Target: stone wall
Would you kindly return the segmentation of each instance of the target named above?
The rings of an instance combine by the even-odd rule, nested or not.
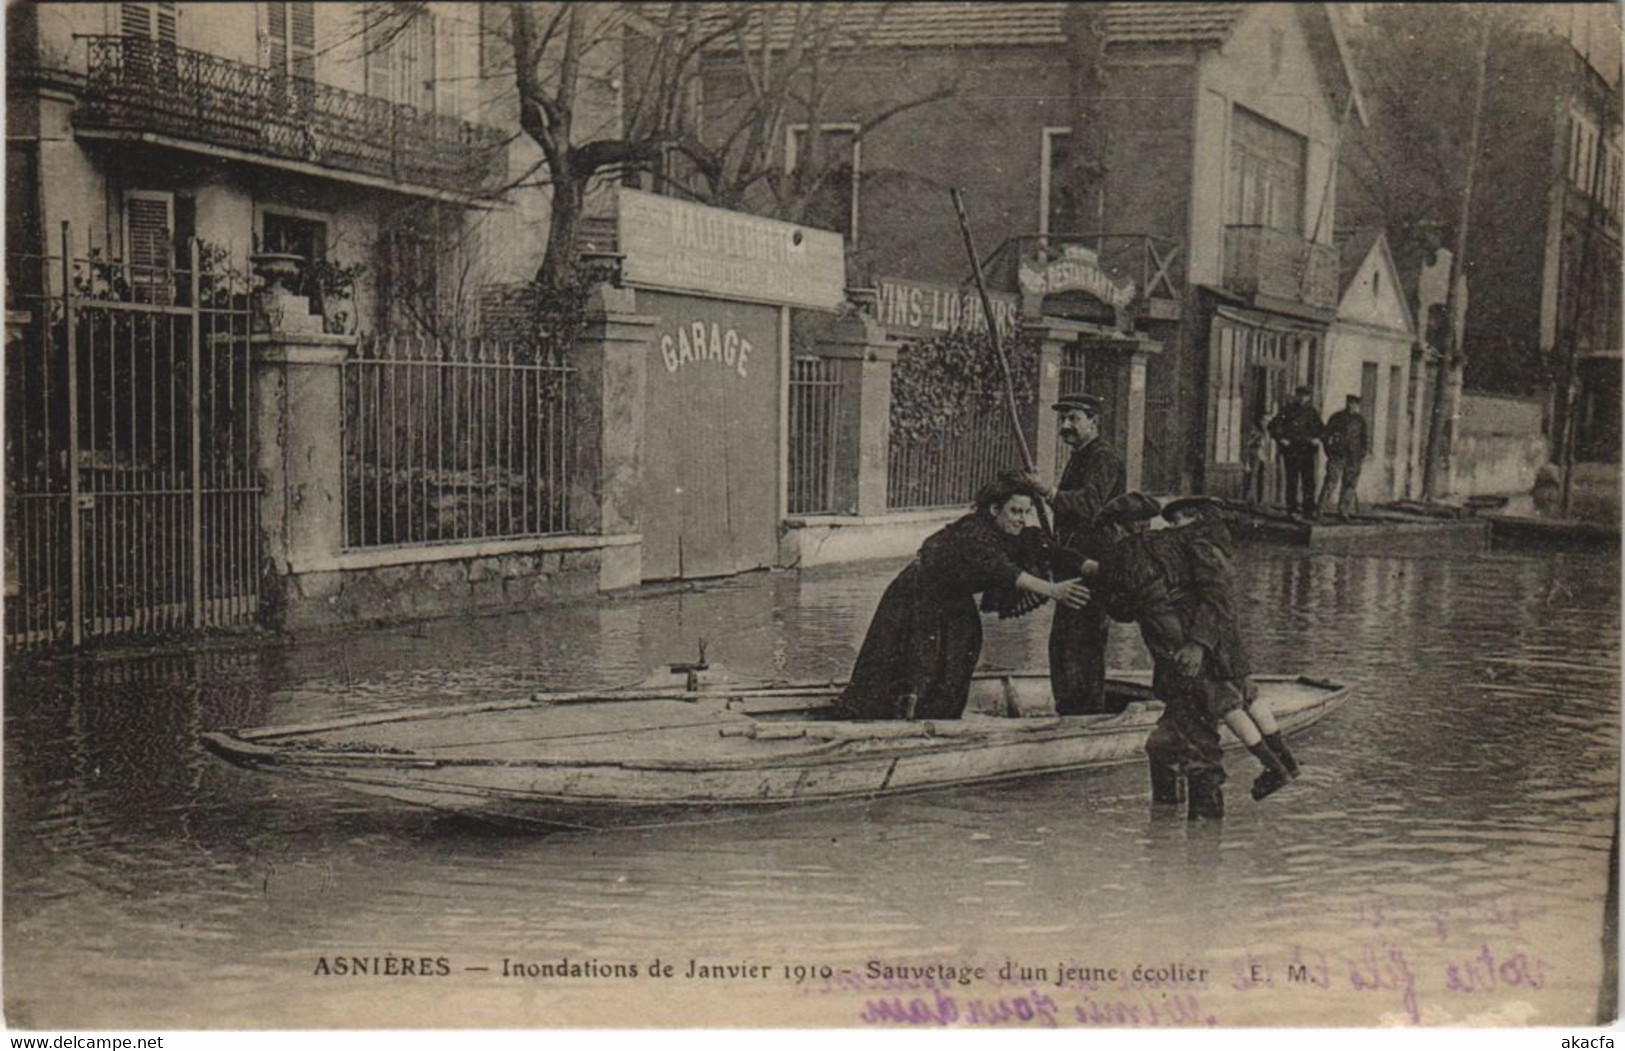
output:
[[[1456,437],[1453,459],[1453,493],[1462,497],[1489,495],[1524,497],[1534,490],[1538,471],[1548,460],[1548,440],[1543,431],[1542,401],[1472,392],[1462,393],[1462,414]]]

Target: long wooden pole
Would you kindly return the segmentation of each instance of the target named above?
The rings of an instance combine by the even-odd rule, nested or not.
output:
[[[1011,369],[1002,342],[996,319],[987,290],[984,275],[964,206],[962,194],[958,188],[951,188],[950,193],[954,204],[988,328],[990,338],[1002,373],[1008,409],[1025,468],[1028,472],[1036,473],[1037,465],[1021,424]]]

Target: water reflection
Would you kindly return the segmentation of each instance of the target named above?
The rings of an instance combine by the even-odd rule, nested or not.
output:
[[[1463,1021],[1500,1009],[1443,988],[1444,964],[1485,947],[1542,961],[1546,983],[1524,998],[1531,1021],[1562,1025],[1589,1019],[1601,970],[1597,940],[1610,820],[1618,801],[1618,560],[1600,556],[1361,557],[1248,546],[1242,553],[1243,612],[1260,667],[1337,677],[1358,686],[1356,701],[1303,739],[1304,778],[1264,806],[1245,799],[1251,760],[1233,759],[1229,815],[1218,825],[1153,814],[1140,768],[781,813],[754,820],[593,836],[518,834],[226,768],[195,747],[202,729],[634,681],[658,664],[689,659],[704,636],[710,658],[749,678],[835,678],[846,674],[893,564],[768,575],[512,616],[462,619],[272,647],[140,660],[67,662],[7,676],[5,994],[14,1025],[63,1026],[555,1024],[612,996],[627,1003],[623,1025],[672,1021],[613,984],[539,985],[458,977],[448,995],[311,980],[312,962],[327,952],[447,953],[462,964],[499,967],[503,959],[753,957],[853,966],[871,957],[1134,961],[1197,958],[1225,977],[1198,991],[1204,1008],[1227,1024],[1407,1019],[1402,996],[1351,988],[1347,975],[1398,946],[1416,972],[1421,1021]],[[801,990],[787,1003],[782,985],[683,998],[695,1021],[727,1021],[772,1002],[779,1024],[855,1024],[862,997]],[[1337,981],[1321,994],[1252,999],[1230,986],[1235,961],[1266,957],[1277,969],[1294,956],[1326,960]],[[1042,661],[1049,614],[987,625],[987,663],[1011,667]],[[1145,666],[1132,629],[1113,633],[1114,664]]]

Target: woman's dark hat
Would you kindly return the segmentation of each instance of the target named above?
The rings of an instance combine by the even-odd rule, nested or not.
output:
[[[1094,415],[1100,415],[1104,408],[1104,399],[1098,396],[1090,394],[1075,394],[1063,396],[1053,404],[1052,409],[1057,412],[1066,412],[1080,409]]]
[[[1164,518],[1181,511],[1196,511],[1208,508],[1221,510],[1225,503],[1217,497],[1206,495],[1192,495],[1174,498],[1162,506],[1161,513]]]
[[[1154,499],[1137,492],[1120,494],[1104,505],[1098,513],[1096,520],[1099,525],[1110,525],[1125,524],[1148,520],[1157,516],[1162,509]]]

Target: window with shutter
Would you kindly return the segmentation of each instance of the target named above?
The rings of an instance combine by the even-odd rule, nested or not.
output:
[[[436,112],[462,119],[469,94],[464,85],[465,70],[468,64],[465,60],[466,33],[459,19],[441,19],[435,27],[434,53],[436,60],[434,87]]]
[[[435,103],[435,20],[433,14],[420,8],[400,10],[389,9],[381,12],[368,7],[364,26],[367,94],[399,104],[408,105],[425,112],[433,111]]]
[[[126,242],[125,261],[133,297],[138,303],[173,303],[174,274],[173,195],[152,191],[130,191],[125,194],[124,211]]]
[[[512,68],[511,25],[509,8],[504,4],[481,4],[479,8],[478,45],[478,68],[480,76],[485,77],[510,72]]]
[[[312,0],[300,2],[270,2],[266,4],[266,45],[267,64],[273,74],[273,90],[278,101],[285,105],[311,105],[316,73],[315,42],[315,12]]]
[[[172,83],[176,70],[177,23],[176,3],[169,0],[158,2],[126,2],[119,5],[120,32],[124,42],[124,75],[128,81],[154,88],[160,86],[165,76]]]

